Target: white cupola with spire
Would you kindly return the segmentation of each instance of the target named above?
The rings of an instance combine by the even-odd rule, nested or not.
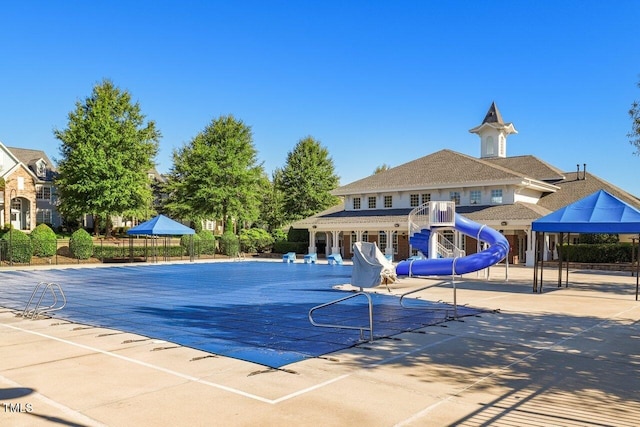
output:
[[[506,157],[506,139],[509,134],[518,134],[512,123],[504,123],[501,115],[494,101],[484,119],[482,124],[469,130],[470,133],[478,134],[481,140],[481,158],[485,158]]]

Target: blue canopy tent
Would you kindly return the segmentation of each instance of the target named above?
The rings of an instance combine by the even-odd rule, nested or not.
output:
[[[132,235],[188,235],[195,234],[194,230],[178,222],[163,215],[159,215],[132,228],[127,231],[127,234]]]
[[[160,236],[174,236],[191,235],[196,234],[194,230],[178,222],[163,215],[159,215],[126,231],[129,236],[137,235]],[[190,252],[191,256],[191,260],[193,260],[193,239],[191,238],[190,244],[192,249]],[[152,240],[152,246],[155,242],[157,246],[157,241]],[[166,247],[166,237],[165,239],[165,249]],[[165,258],[168,258],[166,254],[165,252]],[[154,254],[158,252],[155,250]]]
[[[604,190],[600,190],[537,220],[532,222],[532,230],[538,233],[543,233],[541,239],[536,238],[536,242],[544,242],[544,232],[560,233],[560,241],[562,241],[563,233],[583,233],[640,234],[640,210],[628,204]],[[538,289],[537,285],[539,257],[539,243],[536,247],[534,278],[534,293]],[[640,263],[637,264],[636,278],[636,301],[638,298],[638,273],[640,273]],[[560,256],[558,286],[561,286],[562,258]],[[540,273],[540,291],[542,291],[542,267]],[[567,286],[568,284],[568,261],[567,263]],[[544,262],[541,260],[541,268]]]

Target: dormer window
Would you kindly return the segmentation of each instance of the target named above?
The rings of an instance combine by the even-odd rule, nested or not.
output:
[[[36,175],[40,178],[45,178],[46,176],[46,162],[41,159],[36,162]]]

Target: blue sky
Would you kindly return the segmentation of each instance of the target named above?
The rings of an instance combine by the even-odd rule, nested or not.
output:
[[[4,2],[1,13],[0,61],[0,140],[7,146],[42,149],[53,159],[59,157],[59,143],[53,136],[53,128],[65,129],[69,112],[90,94],[94,85],[106,78],[130,92],[148,119],[155,121],[163,135],[157,160],[159,172],[169,172],[173,149],[187,143],[213,119],[229,113],[251,126],[259,158],[268,174],[285,163],[287,154],[301,138],[312,135],[329,150],[342,185],[367,176],[380,164],[398,165],[445,148],[479,157],[479,138],[467,131],[479,124],[494,100],[506,121],[513,122],[519,134],[508,137],[508,156],[532,154],[564,170],[571,171],[586,162],[587,170],[640,197],[640,158],[626,136],[632,125],[627,113],[632,102],[640,98],[640,54],[637,40],[640,1],[600,1],[330,1],[25,1]]]

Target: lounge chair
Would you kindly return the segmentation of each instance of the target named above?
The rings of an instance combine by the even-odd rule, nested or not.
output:
[[[286,263],[294,263],[296,259],[296,253],[294,252],[289,252],[283,255],[283,262]]]
[[[304,256],[304,263],[311,263],[316,264],[317,262],[317,254],[315,253],[311,253]]]
[[[340,265],[343,264],[343,260],[340,254],[332,254],[327,257],[328,263],[329,264],[331,265],[336,264]]]

